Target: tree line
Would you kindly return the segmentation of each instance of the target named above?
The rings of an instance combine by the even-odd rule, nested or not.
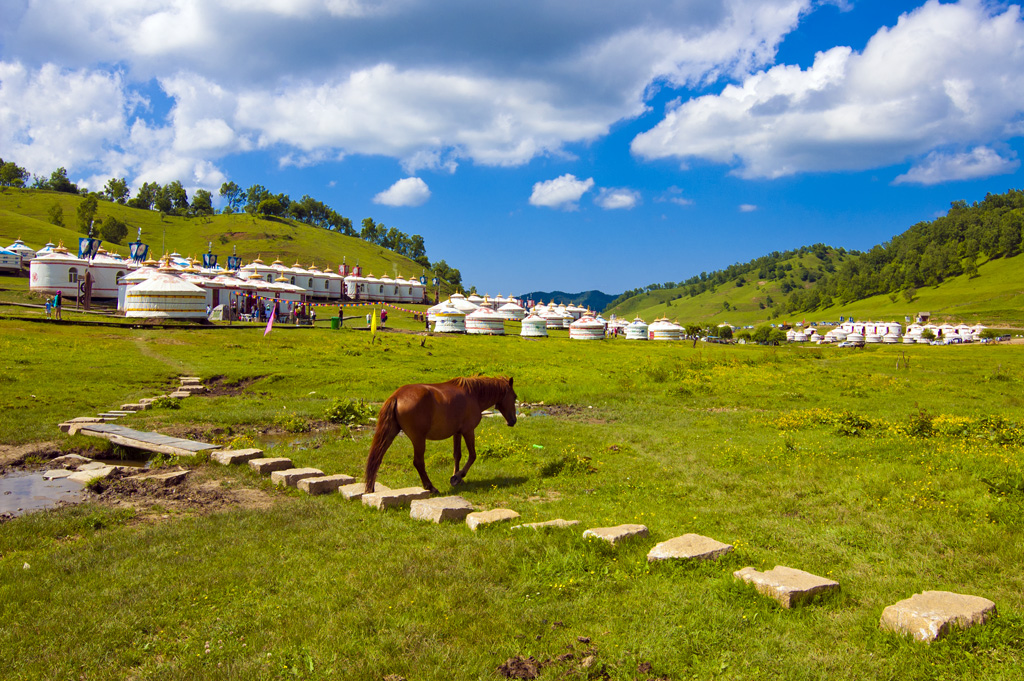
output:
[[[143,210],[156,210],[162,214],[188,217],[211,216],[217,213],[211,192],[198,188],[190,198],[179,180],[164,185],[154,182],[143,183],[132,197],[126,178],[110,178],[100,192],[91,192],[71,182],[64,167],[55,170],[48,176],[33,176],[15,163],[0,159],[0,187],[25,187],[80,195],[85,198],[76,211],[75,222],[81,233],[88,233],[91,228],[99,227],[99,235],[105,240],[119,245],[128,233],[128,225],[112,215],[97,225],[94,221],[99,199]],[[261,184],[255,184],[244,190],[234,182],[224,182],[218,193],[226,202],[221,214],[246,213],[254,217],[269,218],[289,218],[308,225],[358,238],[409,258],[455,288],[462,288],[461,273],[442,260],[432,264],[427,256],[423,236],[416,234],[410,235],[394,227],[388,227],[370,217],[363,218],[359,232],[354,228],[351,220],[324,203],[307,195],[296,201],[284,193],[273,193]],[[49,209],[50,222],[65,227],[63,210],[57,203]]]

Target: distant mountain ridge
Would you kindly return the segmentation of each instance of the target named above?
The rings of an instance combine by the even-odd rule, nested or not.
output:
[[[538,291],[523,294],[516,296],[522,300],[534,300],[537,304],[552,302],[565,305],[574,304],[582,307],[586,307],[596,312],[602,311],[613,301],[619,297],[615,295],[611,295],[595,290],[578,293],[568,293],[561,291],[544,292]]]

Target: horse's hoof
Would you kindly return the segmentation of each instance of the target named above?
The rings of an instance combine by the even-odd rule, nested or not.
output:
[[[457,475],[453,475],[450,479],[450,483],[453,487],[456,486],[460,485],[463,481],[461,477]]]
[[[440,495],[441,493],[438,489],[434,487],[431,487],[426,490],[431,494],[434,495]]]

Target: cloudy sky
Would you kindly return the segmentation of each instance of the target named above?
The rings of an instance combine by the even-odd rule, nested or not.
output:
[[[1018,5],[986,0],[651,0],[642,3],[593,0],[73,0],[4,0],[0,5],[0,156],[43,176],[63,165],[73,180],[97,189],[113,176],[217,190],[224,180],[322,200],[358,224],[365,216],[425,238],[428,254],[461,269],[465,281],[493,294],[543,289],[620,291],[654,282],[675,281],[765,254],[819,242],[863,250],[946,210],[950,203],[1020,186],[1024,99],[1024,18]]]

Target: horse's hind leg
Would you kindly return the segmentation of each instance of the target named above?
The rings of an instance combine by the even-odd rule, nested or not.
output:
[[[432,493],[439,493],[439,490],[434,487],[427,474],[425,463],[425,455],[426,443],[425,439],[416,439],[412,441],[414,452],[414,458],[413,460],[414,466],[419,474],[423,488]]]
[[[462,482],[459,476],[459,472],[461,460],[461,443],[462,437],[460,433],[456,433],[453,437],[453,450],[454,468],[453,475],[450,479],[450,485],[455,486]]]
[[[454,486],[462,483],[470,468],[476,460],[475,443],[475,432],[471,430],[463,434],[466,443],[466,447],[468,452],[468,456],[466,464],[460,471],[458,468],[459,458],[456,458],[456,471],[449,482]],[[456,434],[456,439],[460,436]]]

